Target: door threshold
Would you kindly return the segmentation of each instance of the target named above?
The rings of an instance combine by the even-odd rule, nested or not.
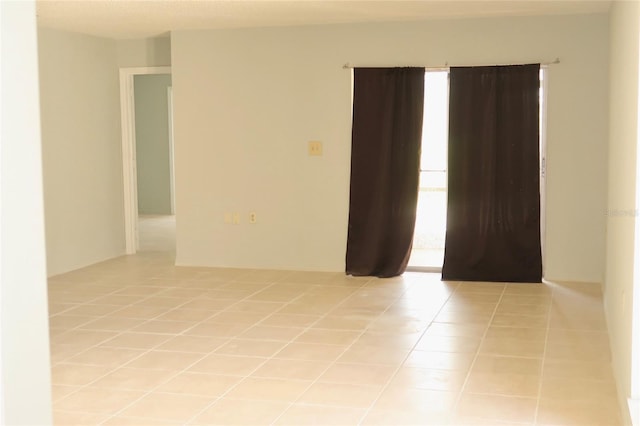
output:
[[[406,268],[406,272],[411,272],[432,273],[441,273],[442,271],[442,267],[436,267],[414,266],[409,266]]]

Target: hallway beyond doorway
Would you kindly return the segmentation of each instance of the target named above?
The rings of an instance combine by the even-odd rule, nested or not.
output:
[[[139,251],[144,252],[152,251],[161,252],[168,252],[175,253],[176,246],[175,225],[175,215],[139,215],[138,219],[139,243]]]

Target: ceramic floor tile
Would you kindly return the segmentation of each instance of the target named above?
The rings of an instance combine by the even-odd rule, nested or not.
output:
[[[314,329],[310,329],[303,332],[303,333],[296,337],[295,341],[299,342],[308,343],[342,345],[348,345],[354,342],[361,336],[361,332],[357,331],[340,330]]]
[[[547,359],[556,359],[601,362],[610,361],[611,355],[607,333],[599,331],[569,330],[563,329],[550,329],[549,334],[546,355]]]
[[[443,323],[433,322],[424,333],[424,336],[442,336],[473,337],[482,338],[487,328],[486,326],[478,325],[462,325]]]
[[[176,308],[186,303],[187,303],[183,298],[167,297],[154,295],[150,297],[147,297],[135,303],[134,305],[140,305],[154,307],[161,307],[167,309],[171,309]]]
[[[574,378],[554,378],[544,377],[541,384],[540,395],[541,398],[570,401],[592,401],[597,404],[600,399],[616,399],[618,395],[614,381],[605,381]]]
[[[501,283],[477,282],[461,282],[459,286],[455,290],[456,293],[479,293],[500,294],[504,293],[506,285]]]
[[[493,318],[490,325],[492,326],[509,327],[520,327],[541,328],[546,329],[548,322],[548,315],[530,315],[518,314],[496,313]]]
[[[208,322],[203,322],[191,328],[184,333],[185,335],[206,337],[229,338],[237,337],[251,327],[251,325],[246,323],[245,324],[229,323],[219,323],[206,321]]]
[[[158,350],[204,353],[209,353],[222,346],[231,339],[225,338],[220,338],[180,335],[171,338],[156,348]]]
[[[56,337],[56,338],[51,341],[58,344],[81,345],[87,347],[100,344],[108,341],[118,335],[118,333],[114,331],[87,330],[77,329],[73,329]]]
[[[377,398],[382,390],[382,386],[344,384],[316,382],[301,396],[298,402],[309,404],[338,406],[356,408],[367,408],[371,406]]]
[[[316,405],[294,404],[281,415],[275,423],[277,425],[289,425],[293,426],[302,425],[333,426],[352,425],[356,425],[366,412],[364,409],[341,407]]]
[[[492,337],[483,339],[480,348],[479,353],[485,355],[494,355],[516,357],[521,357],[542,358],[545,351],[545,339],[535,340],[530,340],[526,338],[516,338]]]
[[[132,349],[151,349],[165,342],[171,338],[171,336],[167,335],[144,333],[125,332],[103,343],[103,346],[127,348]]]
[[[194,321],[199,322],[210,318],[218,313],[219,311],[204,309],[198,309],[178,308],[169,311],[160,315],[155,318],[156,320],[171,321]]]
[[[322,316],[317,315],[285,314],[287,313],[274,313],[263,320],[260,324],[266,326],[274,326],[285,327],[290,326],[295,324],[298,327],[306,327],[310,326],[319,320]]]
[[[530,305],[522,304],[500,303],[496,310],[496,314],[507,314],[530,315],[547,315],[550,309],[550,304],[538,304]]]
[[[289,342],[293,340],[305,330],[305,328],[292,326],[283,327],[267,326],[259,324],[252,327],[242,333],[237,337],[245,339],[266,340],[274,340],[278,341]]]
[[[484,303],[476,301],[462,301],[458,299],[450,300],[441,308],[440,313],[444,313],[453,314],[457,313],[462,314],[466,313],[473,314],[480,314],[489,315],[493,314],[498,305],[495,303]]]
[[[224,398],[219,400],[197,417],[191,424],[196,425],[244,425],[248,426],[265,425],[270,425],[281,415],[286,411],[291,404],[287,402],[240,400]]]
[[[145,350],[122,348],[113,347],[97,346],[82,352],[68,359],[68,363],[91,365],[96,365],[108,367],[118,367],[140,356],[146,352]]]
[[[551,294],[551,289],[549,285],[545,283],[519,283],[515,284],[507,284],[503,295],[536,295],[543,296]]]
[[[80,326],[79,328],[89,330],[118,331],[123,331],[130,330],[140,325],[146,321],[142,319],[127,318],[107,317],[102,317],[91,321]]]
[[[210,405],[216,399],[212,398],[199,396],[174,394],[157,392],[154,392],[145,396],[127,408],[120,414],[125,417],[148,417],[163,420],[185,422]]]
[[[396,373],[396,366],[364,364],[335,363],[318,379],[323,382],[365,385],[385,385],[391,378]]]
[[[132,331],[146,333],[156,333],[177,335],[198,324],[194,321],[178,321],[156,320],[149,320],[135,327]]]
[[[436,369],[462,371],[468,371],[476,354],[468,353],[454,353],[440,352],[418,351],[416,350],[411,352],[403,364],[404,367],[413,367],[431,369]]]
[[[484,394],[491,394],[509,396],[516,396],[537,398],[540,385],[540,376],[509,373],[501,373],[491,372],[487,373],[471,372],[464,387],[465,392]]]
[[[189,368],[189,371],[213,374],[246,376],[256,369],[268,359],[266,358],[238,356],[234,356],[215,354],[210,354]]]
[[[156,307],[140,305],[136,305],[134,306],[125,306],[118,310],[110,313],[106,316],[118,318],[125,318],[142,319],[147,320],[154,319],[158,316],[166,312],[166,308],[160,307]]]
[[[542,360],[534,358],[525,358],[498,356],[478,355],[474,362],[472,370],[473,373],[486,373],[509,374],[533,375],[537,376],[541,375],[542,369]]]
[[[403,386],[388,386],[372,408],[376,410],[391,411],[424,412],[445,414],[449,414],[453,408],[459,395],[458,392],[442,391],[413,388],[407,388]]]
[[[135,390],[148,391],[153,389],[163,383],[176,374],[175,371],[168,370],[136,369],[124,367],[116,370],[110,373],[93,383],[96,388]]]
[[[52,384],[61,385],[68,385],[79,386],[86,385],[104,376],[112,370],[112,367],[75,364],[66,363],[68,364],[58,364],[52,367],[52,371],[51,380]]]
[[[252,376],[257,377],[261,377],[282,379],[305,380],[316,380],[329,366],[331,362],[323,361],[295,360],[286,359],[270,359],[253,372]]]
[[[355,318],[351,316],[343,315],[330,315],[332,316],[327,316],[314,323],[313,328],[329,329],[336,330],[346,330],[363,331],[369,326],[372,320],[368,318]]]
[[[229,355],[254,356],[263,357],[269,357],[280,351],[286,344],[285,342],[258,340],[240,339],[233,339],[216,349],[215,353]]]
[[[81,389],[83,386],[64,385],[60,385],[52,384],[51,387],[52,401],[57,401]]]
[[[613,381],[613,371],[610,363],[606,361],[592,361],[566,360],[548,359],[544,359],[543,369],[545,378],[589,379],[594,380]]]
[[[218,397],[222,396],[243,379],[238,376],[217,375],[200,373],[182,372],[156,389],[160,392],[197,395],[211,397]]]
[[[543,425],[555,425],[616,426],[621,424],[619,407],[616,399],[608,399],[600,398],[596,404],[592,401],[567,401],[563,399],[544,399],[540,399],[537,418],[537,423]]]
[[[460,415],[454,415],[450,420],[450,425],[453,426],[533,426],[536,424],[533,422],[515,422],[482,418]]]
[[[258,301],[244,300],[232,305],[227,309],[230,311],[250,312],[261,313],[273,313],[281,309],[286,305],[282,302],[264,302]]]
[[[293,342],[286,346],[274,356],[275,358],[286,359],[296,359],[318,361],[335,361],[345,350],[347,346],[337,345],[326,345],[298,342]]]
[[[448,391],[457,392],[461,390],[468,374],[466,370],[462,371],[433,369],[410,367],[401,367],[397,372],[390,384],[390,386],[442,391]]]
[[[461,291],[459,292],[455,292],[450,296],[448,300],[452,302],[457,301],[464,303],[478,303],[482,304],[489,303],[493,303],[496,307],[500,300],[502,295],[501,292],[493,293],[478,293]]]
[[[276,379],[272,378],[252,377],[248,377],[243,380],[227,393],[225,397],[236,399],[244,399],[293,402],[311,385],[311,381]]]
[[[338,359],[337,362],[344,363],[382,364],[394,365],[398,365],[403,362],[411,350],[400,347],[397,348],[392,346],[387,347],[359,344],[354,344],[347,349]]]
[[[102,389],[90,387],[86,387],[70,395],[55,403],[55,410],[72,411],[78,411],[94,413],[114,414],[124,407],[141,397],[145,393],[138,391],[117,390],[117,392],[107,389]]]
[[[108,415],[102,414],[90,413],[74,411],[53,410],[53,421],[54,425],[75,426],[84,426],[94,424],[99,424],[103,421],[108,418]]]
[[[500,304],[525,305],[549,305],[552,299],[551,293],[543,294],[537,294],[515,293],[507,289],[500,299]]]
[[[61,314],[50,317],[49,321],[49,325],[51,328],[55,328],[72,329],[91,322],[95,320],[95,317],[87,316],[71,315],[67,315]]]
[[[405,333],[386,332],[370,330],[366,330],[359,336],[355,342],[355,346],[382,347],[389,347],[397,349],[412,349],[425,332],[422,331]]]
[[[573,283],[533,284],[440,282],[437,274],[408,273],[389,279],[347,277],[342,273],[328,273],[180,267],[173,266],[174,254],[145,252],[101,263],[50,279],[49,293],[53,407],[56,424],[154,425],[203,424],[444,425],[619,425],[620,420],[600,286]]]
[[[164,296],[165,292],[160,288],[148,286],[131,285],[116,291],[114,294],[123,295],[133,295],[150,296],[162,292]]]
[[[521,339],[531,341],[543,341],[546,339],[547,331],[539,328],[515,327],[500,327],[490,326],[487,330],[485,336],[485,340],[488,339]]]
[[[228,310],[224,311],[220,312],[208,319],[207,322],[211,323],[234,324],[238,325],[243,324],[253,325],[254,324],[263,321],[273,315],[269,313],[259,312],[236,311]]]
[[[100,425],[109,426],[176,426],[182,425],[185,423],[178,421],[171,421],[163,419],[157,419],[146,417],[145,418],[137,417],[114,416],[105,421]]]
[[[131,361],[125,365],[129,368],[150,369],[154,369],[180,371],[185,369],[203,358],[203,354],[183,352],[152,350]]]
[[[437,315],[434,319],[434,321],[442,323],[456,324],[487,325],[490,321],[492,317],[492,313],[480,313],[458,312],[444,312]]]
[[[364,426],[370,426],[415,425],[444,426],[449,424],[450,417],[449,413],[439,411],[431,412],[427,410],[387,410],[375,409],[368,412],[368,413],[361,423]]]
[[[481,339],[477,337],[445,336],[436,336],[429,335],[421,337],[414,349],[420,350],[438,352],[474,353],[476,353],[479,347]]]
[[[494,421],[518,422],[531,423],[535,421],[537,398],[530,398],[509,396],[489,395],[484,395],[467,393],[463,393],[456,409],[457,414],[461,416],[472,417]]]

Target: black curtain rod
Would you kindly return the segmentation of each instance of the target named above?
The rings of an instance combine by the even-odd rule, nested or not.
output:
[[[436,69],[441,70],[448,69],[452,67],[448,62],[445,62],[444,66],[435,66],[423,67],[426,69]],[[547,62],[541,62],[540,65],[543,66],[547,66],[559,64],[561,59],[557,58],[555,60]],[[502,64],[480,65],[463,65],[466,66],[497,66],[518,65],[522,65],[525,63],[513,63],[511,64]],[[345,69],[352,69],[357,67],[349,63],[345,63],[342,68]],[[461,65],[453,65],[454,67]],[[534,61],[529,63],[535,63]]]

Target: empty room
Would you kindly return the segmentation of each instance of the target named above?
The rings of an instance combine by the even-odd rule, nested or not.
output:
[[[2,264],[0,356],[0,416],[3,424],[108,425],[636,425],[640,424],[640,311],[639,142],[640,4],[634,1],[73,1],[2,2]]]

